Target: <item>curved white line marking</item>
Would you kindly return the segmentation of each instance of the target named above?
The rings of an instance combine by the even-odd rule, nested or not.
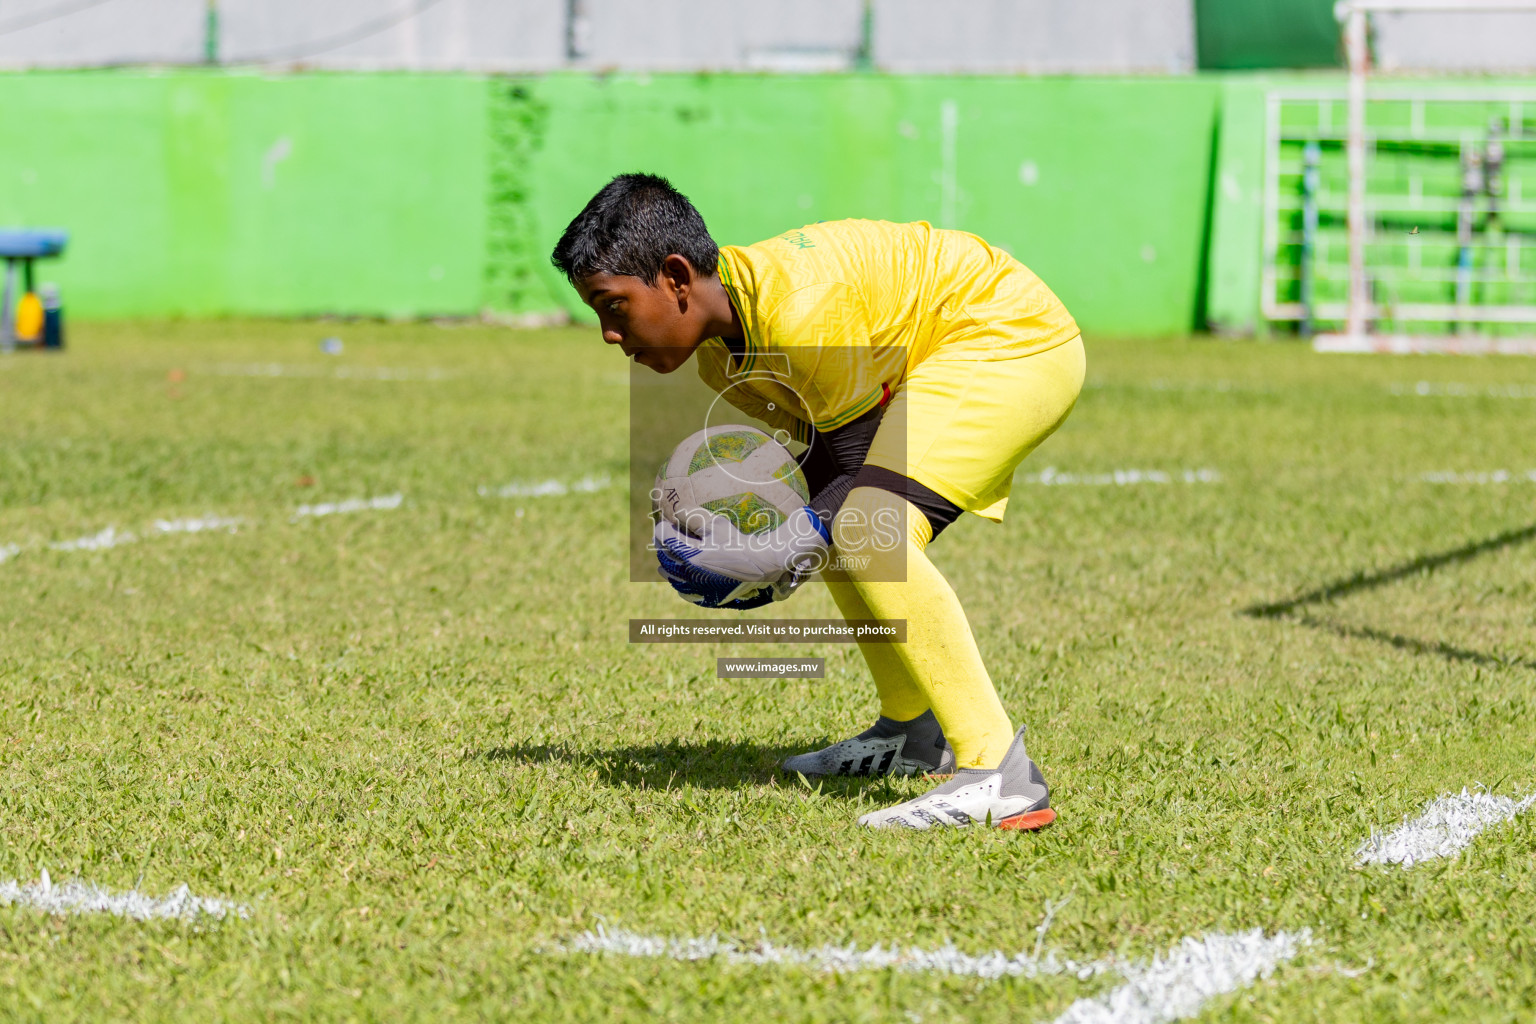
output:
[[[1419,818],[1408,820],[1389,833],[1373,831],[1371,837],[1358,848],[1356,856],[1360,864],[1398,864],[1405,868],[1430,859],[1453,856],[1469,845],[1481,832],[1494,825],[1509,821],[1536,803],[1536,792],[1519,800],[1481,792],[1473,793],[1464,788],[1460,794],[1452,794],[1427,802]]]
[[[328,367],[311,365],[270,363],[240,364],[220,363],[209,367],[195,368],[193,372],[223,377],[255,377],[328,378],[346,380],[395,382],[422,381],[442,381],[457,376],[456,372],[434,367],[415,368],[353,366]]]
[[[1291,959],[1312,942],[1309,929],[1266,936],[1260,929],[1238,934],[1213,933],[1184,939],[1170,951],[1142,965],[1124,964],[1120,969],[1128,982],[1099,997],[1078,999],[1053,1024],[1163,1024],[1197,1015],[1209,1000],[1247,987],[1269,976],[1280,963]]]
[[[670,959],[687,962],[710,960],[755,966],[803,966],[829,973],[847,973],[884,970],[935,973],[983,978],[1071,975],[1086,979],[1115,967],[1112,961],[1077,962],[1048,953],[1042,956],[1021,953],[1011,956],[997,951],[969,956],[949,943],[934,949],[876,945],[869,947],[826,945],[808,949],[776,945],[767,939],[748,945],[717,937],[673,938],[645,935],[623,929],[600,926],[570,939],[563,947],[565,952],[614,954],[633,957]]]
[[[119,532],[115,526],[109,526],[96,534],[67,541],[53,542],[46,545],[52,550],[69,552],[102,550],[137,541],[135,534],[127,532]]]
[[[349,499],[344,501],[301,505],[294,514],[293,518],[310,517],[321,517],[336,514],[345,514],[371,510],[391,510],[401,507],[404,496],[400,493],[393,494],[364,499]]]
[[[1529,482],[1536,482],[1536,469],[1522,471],[1498,470],[1482,472],[1459,472],[1449,471],[1424,473],[1421,477],[1422,481],[1429,483],[1463,485],[1482,485]]]
[[[588,475],[579,480],[568,484],[555,478],[542,481],[514,481],[494,490],[484,485],[477,489],[482,497],[494,496],[504,498],[561,496],[574,493],[592,493],[607,489],[613,485],[609,475]]]
[[[1211,468],[1187,469],[1175,472],[1156,470],[1124,469],[1103,473],[1080,473],[1060,472],[1054,467],[1047,467],[1038,473],[1024,475],[1022,483],[1044,486],[1124,486],[1144,484],[1197,483],[1219,483],[1222,479],[1220,472]]]
[[[1482,385],[1457,382],[1441,382],[1419,381],[1413,384],[1394,383],[1388,388],[1393,395],[1408,395],[1422,397],[1432,397],[1536,399],[1536,385],[1510,384],[1490,384]]]
[[[1195,1015],[1210,998],[1239,990],[1269,975],[1277,965],[1292,958],[1312,941],[1310,930],[1266,936],[1260,929],[1238,934],[1215,933],[1184,939],[1169,952],[1138,964],[1115,958],[1080,962],[1058,957],[1054,952],[1008,955],[998,951],[977,955],[966,954],[949,943],[935,949],[877,945],[870,947],[824,945],[809,949],[775,945],[765,939],[747,946],[713,936],[701,938],[669,938],[601,927],[576,936],[561,948],[567,953],[596,953],[684,961],[717,961],[754,966],[800,966],[829,973],[889,970],[981,978],[1065,976],[1086,980],[1102,973],[1119,973],[1127,982],[1101,996],[1076,1000],[1054,1024],[1162,1024]]]
[[[203,517],[168,520],[156,519],[151,526],[159,534],[183,533],[195,533],[214,530],[225,530],[234,533],[245,521],[238,517],[221,517],[211,514]]]
[[[0,881],[0,905],[24,907],[52,914],[104,913],[137,920],[172,919],[190,922],[203,918],[222,919],[228,916],[247,919],[252,911],[248,905],[222,899],[195,896],[185,884],[163,897],[148,896],[135,890],[115,891],[76,879],[55,885],[45,869],[37,882],[21,883],[14,879]]]

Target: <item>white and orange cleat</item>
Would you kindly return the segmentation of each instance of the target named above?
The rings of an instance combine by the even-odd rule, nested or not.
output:
[[[997,769],[958,768],[953,778],[918,798],[860,817],[859,824],[867,827],[925,829],[935,826],[958,827],[981,824],[1004,829],[1031,830],[1047,826],[1056,819],[1056,812],[1050,808],[1049,789],[1038,767],[1027,754],[1023,739],[1025,730],[1021,726]]]

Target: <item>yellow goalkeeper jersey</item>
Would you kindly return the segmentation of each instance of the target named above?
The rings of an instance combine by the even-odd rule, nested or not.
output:
[[[966,232],[935,229],[926,223],[843,220],[810,225],[746,247],[722,247],[718,272],[745,329],[745,351],[739,361],[721,339],[709,339],[697,351],[698,373],[705,383],[741,410],[806,441],[810,425],[821,431],[835,430],[877,407],[899,388],[910,370],[938,352],[982,360],[1011,359],[1049,350],[1078,336],[1078,328],[1067,310],[1043,282],[1009,254]]]

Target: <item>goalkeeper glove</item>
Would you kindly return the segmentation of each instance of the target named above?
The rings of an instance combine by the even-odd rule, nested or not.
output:
[[[809,505],[801,507],[776,529],[756,534],[742,534],[725,516],[711,516],[701,527],[702,537],[691,536],[664,519],[656,524],[653,535],[661,573],[686,600],[705,607],[744,610],[787,598],[804,580],[824,566],[830,541],[829,533]]]

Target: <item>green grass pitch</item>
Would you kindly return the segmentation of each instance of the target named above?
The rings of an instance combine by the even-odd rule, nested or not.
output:
[[[1088,340],[1090,383],[1068,425],[1023,466],[1007,524],[961,521],[931,551],[962,597],[999,689],[1051,781],[1060,822],[1041,833],[868,834],[853,825],[859,813],[919,791],[920,782],[803,784],[774,774],[779,758],[864,727],[876,711],[861,661],[852,647],[629,646],[628,618],[693,614],[665,588],[626,582],[627,368],[590,330],[529,332],[427,325],[236,322],[80,326],[66,354],[0,359],[0,881],[79,878],[115,890],[227,897],[250,905],[250,917],[196,925],[0,906],[0,1020],[1049,1020],[1120,983],[1112,977],[981,978],[570,953],[563,944],[598,925],[671,938],[717,935],[743,944],[913,946],[1143,960],[1201,933],[1311,929],[1313,943],[1261,982],[1205,1003],[1203,1019],[1241,1021],[1529,1020],[1536,1011],[1536,812],[1488,829],[1459,856],[1407,868],[1358,865],[1359,843],[1464,785],[1518,797],[1536,788],[1536,444],[1536,364],[1522,361],[1319,357],[1294,344]],[[719,655],[826,655],[826,680],[717,680],[714,659]],[[833,616],[827,593],[814,585],[766,615]],[[398,496],[399,504],[315,517],[299,507]],[[212,515],[238,525],[165,533],[154,523]],[[607,478],[610,488],[538,495],[540,482]],[[333,332],[347,344],[334,358],[317,348]],[[1042,941],[1035,928],[1064,899]]]

